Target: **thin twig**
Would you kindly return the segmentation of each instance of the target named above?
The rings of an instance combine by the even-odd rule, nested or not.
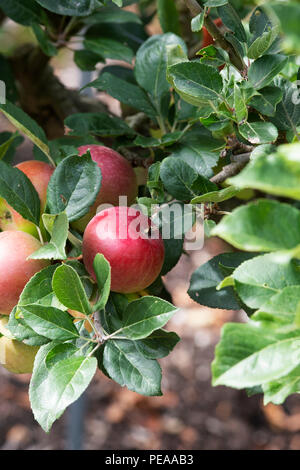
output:
[[[235,155],[234,157],[234,161],[228,165],[224,166],[222,170],[220,172],[210,179],[210,181],[216,184],[219,184],[223,182],[228,178],[237,174],[240,170],[244,168],[245,165],[249,162],[251,153],[245,153],[247,154]]]
[[[99,311],[95,311],[93,315],[94,319],[94,322],[97,336],[101,343],[104,341],[105,334],[100,320],[100,315]]]
[[[219,28],[215,24],[213,20],[207,15],[204,20],[204,24],[206,28],[209,33],[214,39],[219,46],[227,52],[232,65],[236,67],[244,78],[247,73],[247,66],[229,41],[227,41]],[[196,0],[186,0],[187,5],[193,16],[195,16],[202,13],[203,9]]]

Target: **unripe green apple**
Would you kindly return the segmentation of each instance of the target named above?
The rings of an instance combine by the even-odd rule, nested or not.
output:
[[[12,339],[5,336],[0,337],[0,364],[9,371],[16,374],[32,373],[34,362],[34,360],[39,348],[37,347],[29,346],[21,342]]]
[[[0,315],[9,315],[14,306],[18,303],[19,297],[23,289],[32,276],[48,265],[50,261],[44,260],[33,260],[26,258],[41,247],[41,243],[35,238],[29,234],[21,231],[7,231],[0,234]]]
[[[87,225],[94,216],[99,205],[104,204],[110,204],[115,206],[119,205],[119,196],[126,196],[128,205],[132,204],[137,196],[138,188],[136,175],[133,169],[127,160],[121,155],[110,148],[94,144],[78,147],[79,155],[83,155],[89,150],[92,158],[98,165],[101,170],[102,178],[101,187],[95,202],[86,215],[80,219],[72,223],[72,227],[80,232],[84,231]]]
[[[48,183],[54,170],[54,168],[48,164],[42,161],[30,160],[21,163],[15,166],[26,175],[32,183],[36,190],[39,196],[41,205],[41,213],[43,213],[46,204]],[[17,212],[2,198],[0,198],[0,229],[3,231],[11,231],[18,230],[26,232],[36,237],[38,236],[37,229],[33,223],[25,219]]]
[[[8,331],[7,324],[9,320],[9,317],[7,316],[3,316],[1,317],[0,318],[0,334],[12,339],[13,339],[13,337],[9,330]]]
[[[92,263],[97,253],[102,253],[111,265],[111,290],[117,292],[125,294],[142,291],[154,282],[161,272],[164,259],[164,243],[157,229],[151,225],[151,220],[135,208],[121,207],[114,207],[104,210],[96,215],[87,226],[83,239],[83,259],[86,269],[95,280],[96,278]]]

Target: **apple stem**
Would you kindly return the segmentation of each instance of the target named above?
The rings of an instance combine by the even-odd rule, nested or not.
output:
[[[87,357],[91,357],[101,345],[101,343],[98,343],[96,347],[89,353]]]
[[[36,226],[37,230],[41,244],[44,245],[44,243],[45,243],[43,238],[42,233],[39,226],[37,224]]]
[[[104,331],[101,323],[100,320],[99,312],[95,310],[94,315],[94,322],[95,330],[96,334],[102,344],[105,339],[105,333]]]
[[[86,315],[86,319],[92,328],[96,336],[98,336],[98,332],[96,328],[94,323],[91,320],[89,316],[90,315]]]

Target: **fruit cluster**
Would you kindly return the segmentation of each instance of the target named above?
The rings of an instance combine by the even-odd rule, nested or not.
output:
[[[127,206],[119,207],[119,196],[126,196],[129,206],[136,200],[138,188],[137,177],[129,162],[118,153],[107,147],[96,145],[79,147],[78,151],[80,156],[85,154],[89,149],[92,159],[100,166],[102,178],[101,188],[94,203],[87,214],[72,224],[72,228],[83,234],[83,262],[91,277],[96,280],[93,265],[94,258],[99,253],[103,254],[111,266],[111,291],[129,294],[143,290],[153,283],[160,273],[164,259],[164,243],[160,236],[153,238],[147,235],[152,229],[150,219],[139,211]],[[4,199],[0,199],[0,263],[2,268],[0,272],[0,335],[0,363],[8,370],[15,373],[31,373],[35,356],[38,348],[30,346],[14,340],[6,327],[8,316],[18,301],[21,293],[28,281],[39,271],[51,263],[47,260],[29,259],[30,255],[40,248],[39,231],[45,231],[41,220],[39,228],[16,212]],[[41,215],[47,208],[47,190],[54,168],[44,162],[32,160],[20,164],[16,167],[27,176],[39,195],[41,206]],[[96,214],[98,206],[108,204],[113,206]],[[77,318],[76,312],[68,312]],[[136,232],[143,232],[138,238]]]

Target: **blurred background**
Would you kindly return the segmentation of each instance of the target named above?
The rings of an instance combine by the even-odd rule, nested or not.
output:
[[[222,241],[213,238],[206,241],[203,250],[190,252],[183,256],[179,264],[165,278],[165,283],[179,311],[168,325],[169,329],[178,333],[182,340],[168,358],[160,361],[163,369],[163,397],[144,397],[120,387],[108,379],[99,370],[80,405],[71,407],[59,421],[55,423],[50,434],[46,435],[34,420],[29,404],[28,393],[29,375],[15,376],[0,367],[0,449],[29,449],[44,450],[72,448],[70,428],[77,428],[75,437],[78,441],[76,445],[88,450],[109,449],[169,449],[173,450],[262,449],[274,450],[279,449],[300,450],[300,402],[298,397],[290,397],[283,407],[271,405],[264,407],[260,396],[247,397],[246,393],[221,387],[212,388],[210,367],[214,356],[214,348],[219,339],[221,327],[226,321],[246,322],[245,313],[210,309],[193,302],[187,295],[190,276],[195,269],[216,255],[229,249]],[[93,75],[81,73],[74,64],[71,51],[64,49],[51,61],[55,73],[68,88],[78,88],[92,79]],[[8,53],[11,48],[34,39],[26,29],[8,20],[0,32],[1,50]],[[25,139],[15,155],[15,163],[32,158],[32,144]],[[101,93],[97,95],[115,114],[121,114],[118,101]],[[84,431],[80,437],[80,426],[74,422],[82,406]],[[13,130],[9,123],[0,116],[0,132]],[[151,33],[160,33],[156,20],[149,27]]]

